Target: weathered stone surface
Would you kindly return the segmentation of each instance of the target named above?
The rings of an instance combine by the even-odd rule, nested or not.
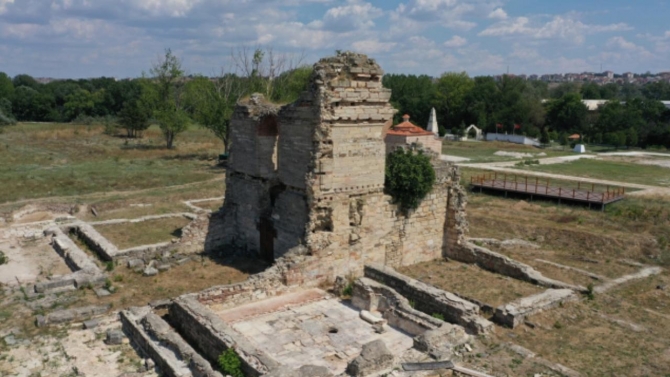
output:
[[[309,254],[318,258],[287,272],[286,284],[332,282],[336,276],[361,276],[364,263],[385,263],[394,267],[442,258],[446,249],[462,247],[467,227],[465,216],[466,193],[461,185],[459,168],[447,162],[434,161],[437,179],[434,188],[416,209],[408,213],[399,209],[391,196],[384,194],[384,177],[386,149],[382,134],[392,121],[395,110],[389,103],[390,91],[381,85],[383,71],[375,61],[367,56],[348,52],[320,60],[315,66],[310,88],[293,103],[278,108],[257,94],[243,100],[236,107],[230,125],[231,149],[226,176],[226,192],[224,206],[217,214],[200,215],[194,222],[183,230],[182,245],[187,249],[221,250],[220,245],[230,246],[224,249],[242,251],[272,261],[286,255],[297,246],[304,245]]]
[[[452,352],[454,348],[468,342],[470,337],[461,326],[456,326],[447,323],[436,329],[428,331],[414,338],[414,348],[430,355],[437,359],[448,359],[452,356]]]
[[[172,266],[168,263],[162,263],[158,264],[157,267],[156,267],[158,271],[163,272],[168,271],[171,267]]]
[[[108,330],[106,334],[106,336],[105,343],[109,345],[118,345],[123,343],[123,340],[125,336],[123,332],[121,330],[115,329],[113,330]]]
[[[100,321],[96,319],[92,319],[83,322],[83,328],[86,329],[92,329],[100,325]]]
[[[145,268],[145,264],[143,260],[142,259],[138,259],[134,258],[132,259],[128,259],[127,263],[127,267],[130,269],[134,269],[138,268],[143,269]]]
[[[479,307],[475,304],[467,301],[449,292],[444,291],[399,273],[392,268],[376,265],[365,265],[365,276],[387,285],[414,303],[415,308],[425,313],[438,313],[443,315],[446,321],[461,325],[476,334],[485,333],[492,329],[492,323],[479,316]]]
[[[75,289],[75,282],[74,278],[70,277],[66,277],[61,279],[48,281],[35,284],[34,289],[35,293],[48,293],[67,290]]]
[[[368,343],[363,346],[361,354],[349,363],[347,367],[347,373],[353,376],[360,377],[367,376],[373,373],[378,372],[393,368],[394,364],[394,356],[382,340],[378,340]]]
[[[508,257],[472,243],[468,242],[464,247],[450,249],[446,252],[448,257],[461,262],[475,264],[487,270],[521,280],[551,288],[564,289],[571,289],[577,291],[586,292],[586,287],[576,286],[548,278],[541,273],[530,266],[511,259]]]
[[[85,223],[77,223],[74,227],[80,238],[84,242],[93,250],[100,255],[101,258],[107,261],[112,261],[118,252],[118,248],[109,241],[89,224]]]
[[[297,369],[294,369],[290,367],[284,366],[278,368],[266,374],[262,377],[335,377],[326,367],[320,366],[309,365],[305,365]]]
[[[531,296],[522,298],[497,308],[494,317],[494,321],[502,325],[513,328],[523,323],[524,319],[528,316],[538,312],[558,306],[560,303],[579,299],[578,295],[573,291],[569,289],[549,289],[544,292]]]
[[[245,337],[238,333],[211,311],[189,296],[182,296],[174,301],[169,312],[174,324],[178,329],[179,333],[191,344],[203,352],[203,356],[215,364],[219,355],[227,349],[233,347],[241,358],[243,371],[247,376],[256,377],[275,369],[281,365],[269,356],[265,352],[254,347]]]
[[[385,285],[376,282],[367,278],[358,278],[353,285],[352,303],[356,308],[372,311],[377,311],[382,313],[384,319],[388,321],[389,325],[393,326],[413,335],[419,335],[428,330],[438,328],[445,323],[424,313],[418,311],[411,307],[408,300],[393,289]]]
[[[111,293],[109,290],[102,288],[95,288],[94,291],[97,297],[105,297],[111,295]]]
[[[111,307],[110,305],[106,305],[102,306],[89,306],[64,310],[56,311],[52,312],[45,316],[37,316],[37,323],[38,327],[44,326],[48,324],[59,324],[88,318],[106,313]]]
[[[145,268],[143,272],[143,275],[146,276],[154,276],[158,274],[160,272],[155,268],[150,266],[146,268]]]

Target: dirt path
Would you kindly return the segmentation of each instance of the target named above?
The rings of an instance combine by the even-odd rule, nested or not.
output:
[[[663,270],[659,267],[647,267],[633,274],[625,275],[616,279],[607,282],[594,288],[595,293],[603,293],[619,285],[627,282],[633,280],[642,279],[653,275],[660,274]]]
[[[492,171],[547,178],[597,184],[623,187],[641,190],[636,192],[627,193],[627,195],[640,196],[654,196],[658,195],[665,196],[670,196],[670,188],[617,181],[597,179],[550,173],[521,170],[508,167],[513,165],[515,162],[478,163],[476,164],[458,164],[458,166]],[[556,158],[545,159],[550,160],[560,159],[561,157]]]
[[[13,205],[32,204],[48,201],[53,202],[60,201],[64,201],[76,199],[94,199],[103,198],[116,195],[131,195],[159,189],[176,189],[195,186],[216,181],[223,180],[224,176],[211,179],[188,183],[180,185],[166,186],[161,186],[135,190],[95,192],[86,194],[67,196],[58,196],[26,199],[13,202],[8,202],[0,203],[0,207]]]

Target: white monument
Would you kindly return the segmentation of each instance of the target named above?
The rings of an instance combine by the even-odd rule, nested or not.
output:
[[[576,144],[573,150],[576,153],[586,153],[586,150],[584,145],[582,144]]]
[[[439,129],[436,118],[436,112],[434,108],[432,108],[431,111],[428,124],[426,130],[432,132],[434,135],[439,137]]]

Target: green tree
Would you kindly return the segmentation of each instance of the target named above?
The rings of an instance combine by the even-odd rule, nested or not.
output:
[[[24,86],[29,87],[37,90],[42,85],[36,81],[32,76],[25,74],[21,74],[16,76],[12,79],[14,88],[19,88],[17,87]]]
[[[14,90],[14,86],[10,77],[4,72],[0,72],[0,98],[5,98],[11,100],[13,96]]]
[[[580,92],[583,99],[597,100],[601,98],[600,88],[598,84],[590,82],[582,85]]]
[[[12,111],[13,113],[19,121],[49,121],[53,120],[53,114],[55,107],[55,101],[52,95],[46,93],[42,93],[30,87],[24,86],[20,86],[15,89],[12,105]]]
[[[579,94],[571,93],[557,99],[549,101],[547,105],[547,121],[550,126],[558,131],[569,132],[576,132],[583,133],[586,127],[586,120],[588,111],[587,107],[583,104]]]
[[[82,89],[77,89],[73,94],[68,95],[64,104],[64,114],[67,120],[72,120],[81,115],[89,115],[95,106],[95,97],[89,91]]]
[[[222,141],[227,152],[229,145],[229,125],[236,101],[239,99],[240,87],[241,82],[236,76],[229,74],[219,78],[214,82],[204,77],[197,77],[186,85],[187,98],[193,119],[211,132]]]
[[[543,127],[541,131],[540,143],[545,144],[549,144],[550,142],[549,131],[548,133],[547,127]]]
[[[416,123],[416,124],[424,126],[428,123],[431,108],[436,105],[436,99],[435,86],[431,77],[424,75],[387,74],[383,76],[382,82],[384,87],[392,90],[390,102],[398,110],[395,121],[399,123],[400,117],[404,114],[409,114]],[[439,126],[445,126],[447,118],[444,113],[440,113],[436,108]]]
[[[138,137],[142,137],[142,133],[150,126],[150,115],[148,110],[144,108],[141,102],[137,100],[127,102],[119,114],[119,122],[122,127],[126,129],[127,136],[133,138]]]
[[[432,189],[436,178],[434,169],[428,156],[423,154],[421,151],[416,152],[402,148],[398,148],[387,156],[386,162],[385,179],[385,186],[388,191],[401,206],[402,209],[407,210],[415,209],[419,205],[421,201]]]
[[[151,80],[144,81],[146,86],[144,93],[145,97],[143,103],[153,104],[153,116],[159,125],[165,139],[167,148],[172,150],[177,135],[187,130],[190,120],[188,115],[184,107],[185,103],[184,92],[184,71],[178,57],[174,55],[170,49],[166,49],[164,57],[154,64],[150,70]]]
[[[565,82],[567,83],[562,83],[557,86],[549,91],[550,97],[554,99],[558,99],[563,97],[568,94],[578,94],[580,91],[579,84],[572,82]]]
[[[436,112],[441,114],[441,122],[448,128],[453,128],[463,122],[467,122],[468,108],[467,98],[474,86],[474,81],[468,76],[466,72],[448,72],[441,75],[435,85],[435,103]]]
[[[625,138],[626,138],[625,145],[629,147],[638,145],[638,134],[635,128],[631,127],[626,131]]]

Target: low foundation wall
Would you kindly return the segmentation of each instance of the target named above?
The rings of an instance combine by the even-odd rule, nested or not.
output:
[[[216,363],[219,356],[226,350],[232,347],[238,354],[242,362],[242,369],[246,376],[253,377],[258,377],[281,365],[264,352],[256,348],[243,336],[238,333],[224,322],[214,313],[191,297],[182,297],[175,300],[169,309],[171,324],[176,328],[180,335],[199,351],[202,355],[212,363]]]
[[[124,332],[141,352],[153,360],[164,375],[171,377],[182,377],[186,366],[195,377],[221,377],[222,375],[211,367],[210,363],[201,356],[177,334],[172,330],[168,324],[152,312],[150,307],[140,308],[135,307],[119,312]]]
[[[279,276],[272,271],[267,270],[257,275],[254,275],[245,281],[239,283],[212,287],[200,292],[191,295],[200,303],[206,305],[220,305],[224,308],[233,307],[275,296],[289,291],[289,287],[283,284]]]
[[[464,263],[475,264],[484,269],[496,273],[549,288],[564,289],[569,289],[582,292],[588,291],[585,287],[577,286],[566,283],[546,277],[541,273],[530,266],[511,259],[503,255],[468,242],[462,247],[449,249],[447,252],[447,257]]]
[[[532,296],[522,298],[497,308],[494,317],[494,321],[501,325],[513,328],[522,323],[526,317],[541,311],[553,308],[564,302],[573,301],[579,299],[578,295],[572,290],[568,289],[550,289],[546,291]]]
[[[69,227],[75,231],[79,237],[87,246],[98,254],[104,261],[113,261],[113,260],[118,252],[118,248],[109,241],[90,225],[85,223],[78,223]]]
[[[422,312],[430,314],[441,314],[447,322],[461,325],[474,334],[487,333],[494,325],[489,321],[479,316],[479,307],[473,303],[466,301],[451,293],[436,288],[401,274],[391,268],[377,265],[366,265],[364,271],[366,277],[375,280],[392,288],[410,301],[414,303],[414,308]]]
[[[389,325],[402,330],[414,336],[421,335],[426,331],[438,328],[444,323],[442,321],[412,308],[408,300],[393,289],[368,278],[358,278],[354,283],[352,293],[352,304],[356,307],[362,310],[377,311],[381,312]]]

